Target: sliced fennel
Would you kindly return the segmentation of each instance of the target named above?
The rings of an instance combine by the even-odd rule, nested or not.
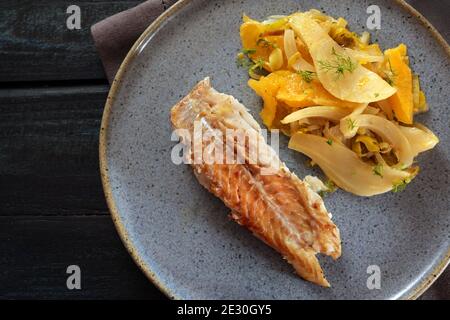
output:
[[[314,62],[317,74],[320,81],[327,90],[336,97],[342,100],[359,103],[368,103],[386,99],[396,93],[396,89],[391,86],[377,74],[362,66],[349,55],[347,51],[336,43],[322,28],[318,23],[304,14],[295,14],[290,19],[290,25],[295,32],[303,41],[307,45]],[[340,61],[344,67],[341,70],[339,66]],[[335,67],[335,72],[330,70]]]
[[[313,65],[312,65],[305,60],[298,51],[295,39],[295,32],[291,29],[287,29],[284,33],[284,48],[286,57],[288,62],[288,66],[292,68],[297,71],[305,71],[314,72],[316,71]]]
[[[386,166],[384,166],[382,176],[374,174],[374,167],[362,161],[356,154],[346,147],[340,144],[329,145],[326,138],[308,134],[296,133],[291,138],[289,144],[289,148],[301,152],[313,160],[336,185],[345,190],[360,196],[371,196],[384,193],[390,191],[395,184],[411,177],[411,173]]]
[[[340,129],[345,138],[351,138],[356,135],[356,134],[358,130],[359,126],[355,119],[355,117],[356,117],[364,112],[367,107],[367,104],[361,104],[360,106],[353,110],[353,112],[345,117],[341,118],[340,123]]]
[[[357,61],[361,64],[365,64],[369,62],[383,62],[385,58],[381,55],[372,55],[366,52],[361,51],[352,49],[350,48],[344,48],[344,49],[348,56]]]
[[[290,114],[283,119],[280,123],[286,124],[308,118],[320,117],[337,122],[342,118],[349,114],[351,110],[338,107],[328,106],[316,106],[314,107],[310,107],[299,110]]]
[[[407,127],[399,125],[398,126],[400,130],[410,143],[412,153],[414,157],[423,152],[433,149],[439,142],[438,137],[426,127],[420,124],[417,124],[413,127]]]
[[[288,60],[294,55],[298,52],[295,40],[295,34],[293,30],[291,29],[287,29],[284,33],[284,48],[286,56]]]
[[[399,163],[402,167],[408,167],[412,165],[414,157],[414,154],[409,141],[402,132],[399,127],[392,122],[378,116],[366,114],[362,114],[354,117],[354,121],[358,128],[365,128],[370,130],[379,135],[382,139],[390,144],[396,152]]]

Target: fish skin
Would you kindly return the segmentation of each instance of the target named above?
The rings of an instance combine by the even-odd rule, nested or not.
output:
[[[197,84],[190,93],[171,109],[171,122],[175,129],[187,129],[192,133],[194,120],[201,120],[205,130],[214,129],[224,131],[228,129],[244,129],[254,132],[259,143],[257,159],[249,157],[249,144],[244,145],[237,143],[232,150],[245,159],[244,163],[219,164],[191,163],[196,177],[205,188],[223,201],[225,205],[231,209],[231,218],[239,224],[247,228],[257,237],[282,254],[302,278],[325,287],[330,286],[315,254],[322,253],[336,259],[341,255],[341,242],[338,228],[331,220],[320,196],[313,191],[281,162],[273,149],[267,145],[260,133],[261,128],[241,103],[232,97],[218,92],[211,87],[209,77]],[[180,137],[184,143],[189,143],[188,137]],[[271,169],[271,174],[264,174],[263,169]],[[194,157],[191,149],[187,157]],[[266,161],[259,161],[261,157]]]

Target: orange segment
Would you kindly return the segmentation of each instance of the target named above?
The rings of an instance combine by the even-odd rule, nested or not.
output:
[[[277,100],[281,101],[293,108],[300,108],[319,105],[333,106],[347,108],[356,108],[357,104],[341,100],[332,95],[322,86],[320,82],[314,79],[309,83],[304,80],[300,74],[287,71],[278,71],[277,74],[287,79],[280,88],[276,96]]]
[[[356,108],[358,104],[340,100],[331,95],[316,79],[308,83],[297,73],[285,70],[281,70],[272,73],[265,77],[262,77],[259,81],[253,79],[249,80],[248,85],[264,100],[264,107],[261,113],[262,120],[267,127],[273,128],[277,113],[277,109],[281,106],[294,109],[312,106],[322,105],[349,108]]]
[[[250,21],[243,23],[240,28],[240,35],[243,48],[248,49],[255,49],[256,52],[249,56],[255,61],[261,59],[265,61],[269,61],[269,57],[273,50],[274,50],[274,46],[281,49],[284,53],[284,42],[283,35],[271,35],[263,36],[266,30],[266,26],[256,21],[250,20]],[[283,67],[284,69],[287,65],[287,62],[285,60]],[[258,42],[261,39],[265,41],[258,44]],[[268,67],[266,64],[265,69],[270,72]]]
[[[388,102],[391,106],[398,120],[409,125],[413,123],[413,94],[412,73],[407,60],[407,48],[404,44],[400,44],[397,48],[390,49],[385,51],[385,55],[387,62],[387,68],[392,68],[393,74],[393,86],[397,89],[397,93],[387,99]]]
[[[266,77],[262,77],[259,81],[252,79],[248,80],[248,85],[263,99],[264,103],[263,109],[260,114],[264,124],[269,128],[271,128],[276,115],[277,109],[277,104],[276,95],[279,89],[283,84],[285,80],[274,72]]]

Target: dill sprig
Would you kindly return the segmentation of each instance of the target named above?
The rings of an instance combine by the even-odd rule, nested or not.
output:
[[[373,167],[373,171],[374,175],[380,176],[380,178],[383,178],[383,166],[382,164],[378,164]]]
[[[258,79],[263,75],[262,72],[265,62],[263,59],[259,58],[255,60],[254,60],[250,57],[251,55],[256,53],[256,49],[243,49],[238,53],[236,62],[238,67],[242,67],[248,70],[248,73],[250,77],[254,79]]]
[[[410,176],[393,184],[393,186],[392,191],[395,193],[404,191],[407,185],[416,177],[419,172],[419,167],[411,167],[406,170],[410,173]]]
[[[385,75],[384,79],[389,85],[394,86],[395,82],[394,81],[397,75],[396,74],[392,67],[392,65],[390,59],[388,59],[389,70],[386,73],[385,71]]]
[[[325,183],[326,188],[327,186],[328,192],[335,192],[337,189],[337,187],[333,181],[329,180],[328,179]]]
[[[253,79],[260,79],[263,74],[262,73],[265,62],[262,58],[258,58],[249,69],[248,72],[249,76]]]
[[[332,51],[332,55],[336,56],[335,57],[335,60],[331,61],[320,61],[318,62],[321,69],[326,70],[326,72],[330,71],[334,71],[337,74],[338,78],[342,76],[343,76],[346,71],[350,73],[351,73],[357,68],[357,64],[348,56],[345,56],[336,52],[335,48],[333,46]]]
[[[322,197],[322,198],[331,193],[335,192],[337,190],[337,186],[335,185],[333,181],[329,180],[327,180],[324,184],[327,189],[326,190],[322,190],[317,193]]]
[[[278,46],[274,43],[267,40],[263,38],[259,38],[256,43],[257,46],[260,46],[264,48],[268,48],[270,47],[274,49],[278,48]]]
[[[392,191],[395,193],[401,192],[404,191],[408,183],[410,183],[406,179],[394,184],[393,185]]]
[[[305,82],[310,83],[312,82],[313,78],[314,78],[316,73],[311,71],[299,70],[301,71],[297,71],[297,72],[302,78]]]
[[[250,55],[256,53],[256,49],[247,49],[243,48],[241,52],[246,55]]]
[[[236,61],[238,67],[242,67],[248,69],[254,65],[254,63],[250,57],[250,55],[254,54],[256,53],[256,49],[248,49],[244,48],[238,53]]]
[[[354,120],[350,118],[348,120],[347,118],[348,129],[352,131],[353,130],[355,129],[357,125],[356,120]]]

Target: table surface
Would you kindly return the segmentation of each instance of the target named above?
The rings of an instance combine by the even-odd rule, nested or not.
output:
[[[123,246],[115,230],[104,199],[98,168],[98,137],[103,108],[109,87],[90,35],[89,26],[110,15],[136,5],[141,1],[119,0],[81,0],[76,2],[82,13],[82,29],[68,30],[65,23],[67,17],[66,10],[73,1],[57,0],[25,1],[2,1],[0,3],[0,253],[0,298],[137,299],[162,299],[166,298],[144,277]],[[450,1],[412,0],[410,2],[434,24],[449,42],[450,36],[450,23],[446,15],[449,11]],[[447,270],[424,295],[422,299],[450,298],[450,270]],[[78,265],[81,269],[81,290],[68,290],[66,286],[66,270],[69,265]]]

